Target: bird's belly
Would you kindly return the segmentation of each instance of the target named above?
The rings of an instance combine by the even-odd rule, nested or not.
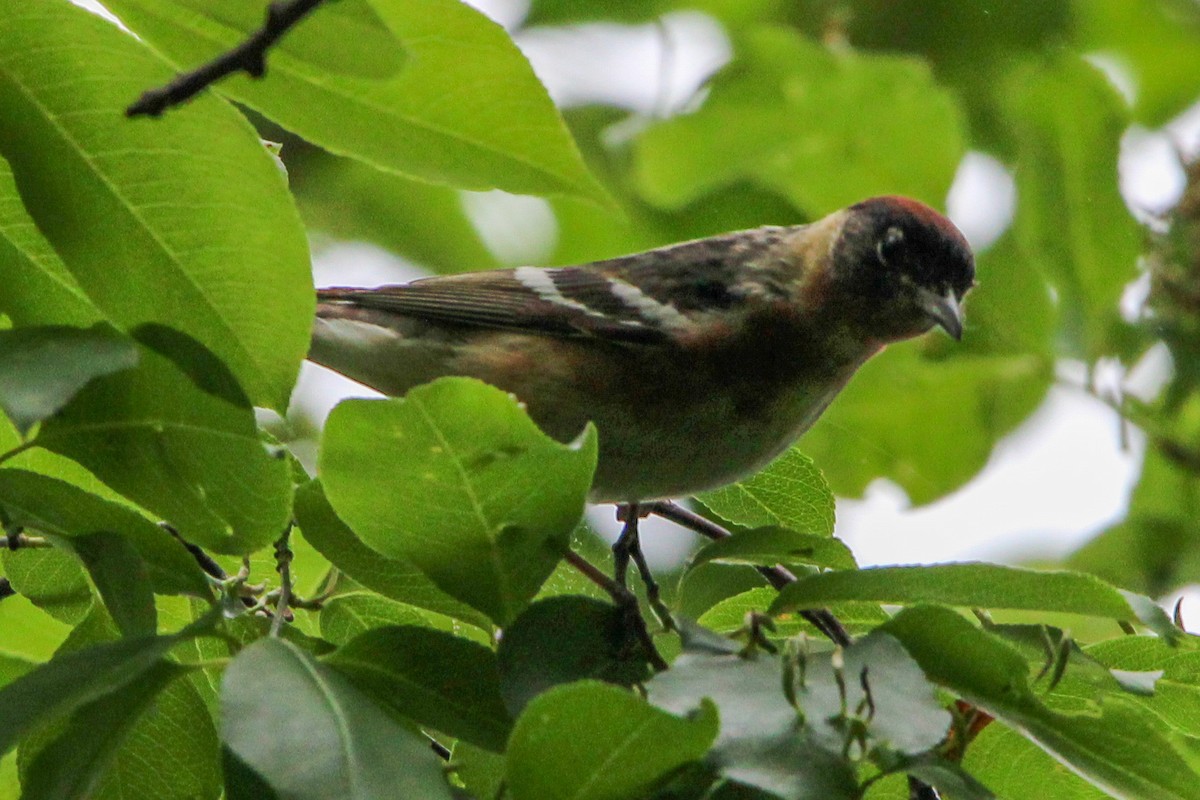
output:
[[[684,496],[726,485],[756,472],[788,448],[817,419],[840,387],[796,387],[768,402],[766,415],[747,417],[724,398],[698,396],[692,405],[678,408],[671,419],[649,419],[640,424],[629,419],[605,420],[611,415],[601,408],[593,415],[599,431],[600,447],[599,461],[590,499],[594,502],[623,502]]]

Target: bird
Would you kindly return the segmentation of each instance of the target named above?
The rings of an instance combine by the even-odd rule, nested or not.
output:
[[[768,465],[811,427],[859,367],[890,344],[940,328],[956,340],[963,336],[963,299],[975,283],[974,258],[966,238],[946,217],[917,200],[885,195],[861,201],[808,224],[737,231],[574,266],[545,268],[531,266],[437,276],[376,288],[320,288],[309,359],[392,397],[442,376],[471,376],[515,395],[545,434],[569,443],[592,421],[600,441],[590,501],[630,504],[688,496],[735,482]]]

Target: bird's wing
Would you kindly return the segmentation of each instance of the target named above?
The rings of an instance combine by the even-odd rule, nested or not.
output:
[[[761,247],[746,247],[745,237],[727,236],[696,241],[581,266],[550,269],[531,267],[434,277],[375,289],[319,289],[318,300],[335,307],[342,304],[439,323],[507,329],[554,336],[586,336],[627,343],[651,343],[663,341],[700,323],[706,314],[728,309],[744,301],[738,287],[739,268],[749,259],[757,257],[770,242],[763,239]]]

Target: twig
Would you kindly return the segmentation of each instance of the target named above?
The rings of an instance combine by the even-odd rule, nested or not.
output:
[[[289,30],[324,2],[324,0],[279,0],[268,5],[264,24],[242,43],[194,69],[180,74],[167,84],[146,91],[126,109],[126,117],[148,116],[157,117],[170,108],[184,103],[209,86],[229,75],[244,71],[255,79],[265,76],[267,51]]]
[[[158,523],[159,527],[166,531],[182,545],[192,556],[202,570],[211,577],[220,581],[228,580],[228,574],[211,556],[198,546],[185,540],[175,527],[165,521]]]
[[[22,549],[42,549],[52,547],[51,543],[43,537],[37,536],[31,536],[22,532],[11,532],[4,536],[0,536],[0,548],[15,551]]]
[[[934,788],[914,777],[910,775],[908,778],[909,794],[909,800],[940,800],[940,796]]]
[[[275,609],[269,632],[270,637],[278,637],[285,617],[289,615],[289,605],[291,601],[292,589],[290,566],[293,556],[289,546],[289,542],[292,525],[289,524],[275,545],[276,569],[280,576],[280,588],[275,603]]]
[[[314,597],[304,598],[293,595],[290,602],[290,609],[303,609],[313,611],[319,611],[323,609],[325,602],[334,596],[337,591],[337,585],[340,579],[341,573],[336,567],[331,567],[322,587]]]
[[[626,615],[653,668],[660,672],[667,669],[668,665],[656,648],[639,610],[636,596],[627,588],[608,576],[601,570],[572,550],[568,549],[564,559],[609,595],[615,603]]]
[[[436,755],[444,761],[449,761],[451,757],[451,750],[435,739],[428,737],[431,748]]]
[[[657,501],[643,505],[646,511],[663,517],[713,540],[724,539],[732,535],[730,531],[708,519],[670,501]],[[853,642],[848,632],[838,619],[827,609],[801,609],[800,615],[813,625],[832,641],[842,647],[848,646]],[[775,589],[780,589],[797,580],[796,576],[781,565],[755,567]]]

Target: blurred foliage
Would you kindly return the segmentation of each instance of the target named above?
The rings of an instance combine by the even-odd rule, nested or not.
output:
[[[415,798],[657,800],[908,798],[908,775],[952,798],[1200,798],[1200,648],[1151,602],[1200,579],[1200,159],[1184,164],[1188,186],[1175,208],[1131,214],[1118,171],[1126,130],[1167,124],[1200,98],[1200,4],[1190,0],[537,0],[509,33],[458,0],[339,0],[280,41],[263,82],[237,75],[160,120],[124,120],[121,109],[142,91],[242,40],[261,18],[260,4],[228,0],[102,0],[139,39],[62,0],[8,0],[0,6],[0,314],[0,525],[0,798]],[[758,475],[700,498],[705,513],[735,531],[662,580],[673,627],[640,636],[630,611],[564,559],[566,548],[610,571],[608,549],[580,523],[595,439],[570,449],[548,440],[507,396],[469,380],[425,386],[404,399],[342,406],[322,441],[320,475],[311,479],[263,428],[254,406],[286,408],[313,312],[307,239],[369,241],[433,273],[510,265],[496,226],[553,265],[584,262],[734,229],[805,222],[872,194],[907,193],[941,208],[967,153],[990,155],[1014,178],[1015,207],[982,189],[971,199],[998,224],[982,248],[962,344],[936,334],[890,348],[865,367],[797,448]],[[1144,462],[1126,516],[1070,556],[1066,573],[978,564],[862,570],[835,535],[835,500],[887,479],[920,504],[946,496],[977,476],[1001,441],[1041,405],[1064,358],[1084,365],[1088,391],[1146,436]],[[664,74],[673,64],[672,21],[698,11],[720,26],[733,53],[686,102],[643,112],[599,104],[557,109],[517,46],[532,29],[603,23],[659,31]],[[1100,365],[1120,374],[1164,354],[1172,367],[1153,394],[1098,389],[1090,377]],[[828,604],[858,641],[834,650],[802,614]],[[482,189],[538,195],[543,222],[527,219]],[[781,593],[754,566],[778,563],[797,576]],[[647,637],[672,666],[656,676]],[[1150,287],[1144,304],[1130,309],[1131,284]],[[280,612],[284,568],[297,596]],[[448,771],[426,742],[453,750]],[[1108,638],[1118,623],[1145,635]]]

